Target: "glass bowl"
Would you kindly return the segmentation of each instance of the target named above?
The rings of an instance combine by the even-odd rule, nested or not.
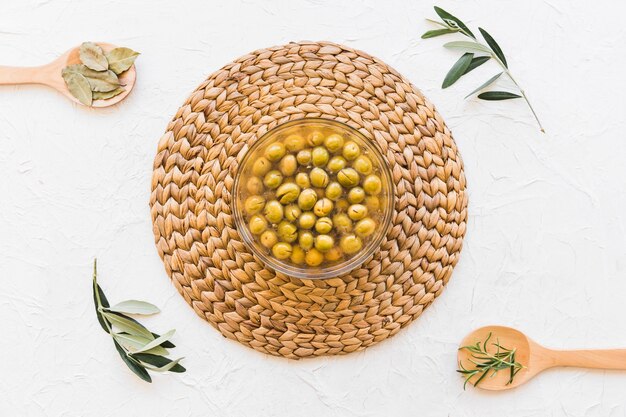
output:
[[[264,134],[246,153],[235,177],[233,197],[233,210],[236,227],[246,245],[266,266],[291,277],[307,279],[323,279],[341,276],[362,265],[380,245],[390,226],[394,203],[394,195],[390,169],[376,144],[348,125],[332,120],[316,118],[306,118],[282,124]]]

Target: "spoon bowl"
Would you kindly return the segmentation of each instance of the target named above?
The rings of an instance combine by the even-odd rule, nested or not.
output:
[[[604,369],[626,370],[626,349],[598,350],[572,350],[568,351],[548,349],[538,344],[521,332],[513,328],[501,326],[486,326],[473,331],[462,340],[458,353],[458,363],[469,369],[474,369],[473,364],[469,361],[471,354],[464,346],[474,345],[478,342],[482,344],[491,333],[491,337],[487,345],[487,352],[494,353],[496,348],[492,343],[497,343],[508,349],[515,349],[515,361],[524,366],[509,383],[510,373],[506,370],[501,370],[494,375],[490,374],[480,381],[477,387],[487,390],[500,391],[514,388],[527,382],[545,369],[559,366]],[[477,377],[471,378],[468,384],[473,384]]]
[[[62,76],[62,70],[67,66],[81,63],[79,53],[80,45],[66,52],[58,58],[46,65],[35,67],[14,67],[0,66],[0,85],[39,84],[46,85],[55,89],[77,104],[83,105],[78,99],[71,94]],[[91,106],[99,108],[111,106],[116,104],[125,99],[134,87],[136,79],[136,70],[134,64],[130,68],[119,76],[120,83],[124,86],[125,91],[109,99],[103,100],[94,100]],[[106,43],[96,43],[106,52],[112,50],[116,46]]]

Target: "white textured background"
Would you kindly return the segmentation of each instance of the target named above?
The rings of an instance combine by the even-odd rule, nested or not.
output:
[[[116,108],[99,110],[81,108],[45,86],[0,87],[0,416],[221,416],[626,416],[626,373],[553,369],[517,390],[496,395],[470,389],[464,392],[454,369],[457,343],[476,326],[496,323],[518,327],[542,343],[555,348],[626,347],[626,275],[624,154],[626,150],[625,5],[622,1],[549,0],[537,1],[491,0],[442,1],[441,5],[474,27],[484,25],[502,45],[514,73],[526,89],[549,133],[541,135],[523,102],[485,103],[461,98],[497,70],[488,63],[446,91],[439,89],[443,76],[458,55],[442,48],[443,38],[421,41],[425,17],[435,17],[429,1],[260,1],[0,0],[0,64],[33,65],[47,62],[85,40],[106,41],[139,50],[137,87],[127,100]],[[464,159],[470,195],[469,226],[463,254],[446,291],[421,318],[393,338],[363,352],[340,357],[297,362],[268,357],[223,338],[188,307],[169,282],[153,243],[148,204],[152,163],[158,139],[183,99],[210,73],[248,51],[294,40],[330,40],[361,49],[386,61],[418,86],[437,106],[453,132]],[[175,352],[184,356],[188,373],[156,377],[152,386],[139,381],[122,363],[109,340],[96,323],[91,302],[91,263],[94,256],[100,258],[100,281],[112,301],[138,297],[158,304],[164,312],[146,322],[158,332],[177,327]]]

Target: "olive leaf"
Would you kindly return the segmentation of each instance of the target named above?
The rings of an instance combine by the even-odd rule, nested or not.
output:
[[[458,32],[458,30],[457,30],[445,28],[441,29],[431,30],[424,33],[421,37],[422,39],[426,39],[435,37],[447,34],[454,33]]]
[[[506,68],[508,68],[507,62],[503,52],[500,47],[490,34],[484,29],[479,27],[479,31],[480,31],[483,37],[489,46],[493,51],[498,58],[499,58]]]
[[[491,53],[490,49],[476,42],[466,41],[453,41],[442,45],[446,48],[451,49],[459,49],[463,51],[471,52],[484,53]]]
[[[106,58],[108,61],[109,68],[118,75],[128,70],[133,64],[139,54],[139,53],[129,48],[119,47],[105,53]]]
[[[504,72],[501,72],[492,77],[477,88],[467,95],[464,97],[467,98],[471,96],[477,92],[485,88],[490,85],[498,79],[503,73]]]
[[[465,73],[473,58],[473,53],[464,53],[448,72],[442,84],[442,88],[446,88],[452,85]]]
[[[90,85],[87,79],[82,74],[69,72],[62,74],[64,80],[71,94],[79,100],[83,105],[91,106],[92,102],[92,94]]]
[[[107,92],[95,92],[97,91],[92,92],[93,100],[106,100],[116,96],[126,91],[124,87],[119,87],[114,90]]]
[[[492,91],[479,94],[477,98],[490,101],[496,101],[512,99],[521,98],[523,96],[512,93],[504,91]]]
[[[84,42],[79,49],[79,55],[81,62],[89,68],[96,71],[103,71],[108,70],[109,64],[102,50],[99,46],[92,42]]]
[[[98,320],[104,331],[112,336],[115,347],[125,364],[138,376],[144,381],[153,382],[148,370],[158,372],[186,372],[185,368],[178,363],[184,358],[173,360],[166,357],[169,353],[168,349],[176,346],[168,340],[174,335],[175,330],[170,330],[161,336],[148,330],[136,320],[125,315],[119,311],[132,312],[128,314],[153,314],[160,311],[157,307],[152,304],[143,301],[131,300],[119,303],[112,307],[97,282],[97,263],[94,259],[93,280],[93,299]],[[112,329],[122,330],[117,332]]]
[[[445,23],[452,27],[457,27],[463,31],[466,35],[470,37],[475,38],[474,34],[470,30],[461,20],[439,7],[434,6],[434,10]]]
[[[472,58],[472,61],[468,67],[463,75],[464,75],[470,72],[476,68],[490,60],[492,58],[489,56],[480,56]]]

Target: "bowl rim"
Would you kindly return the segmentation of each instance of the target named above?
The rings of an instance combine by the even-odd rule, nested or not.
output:
[[[238,165],[233,184],[231,196],[232,208],[235,228],[248,250],[262,262],[263,266],[293,278],[306,279],[329,279],[343,276],[351,272],[364,264],[380,246],[390,229],[395,205],[395,185],[392,179],[392,172],[383,153],[375,140],[369,138],[359,131],[346,123],[337,120],[318,117],[307,117],[282,123],[270,129],[258,138],[252,145],[248,147],[241,161]],[[388,201],[382,222],[382,231],[373,239],[356,255],[340,263],[321,268],[308,266],[300,267],[286,263],[263,252],[256,247],[257,244],[245,221],[242,208],[238,208],[238,199],[239,183],[243,170],[238,168],[244,167],[255,150],[261,146],[269,137],[293,125],[305,123],[313,123],[330,124],[348,131],[357,136],[372,149],[382,167],[381,172],[388,189]]]

